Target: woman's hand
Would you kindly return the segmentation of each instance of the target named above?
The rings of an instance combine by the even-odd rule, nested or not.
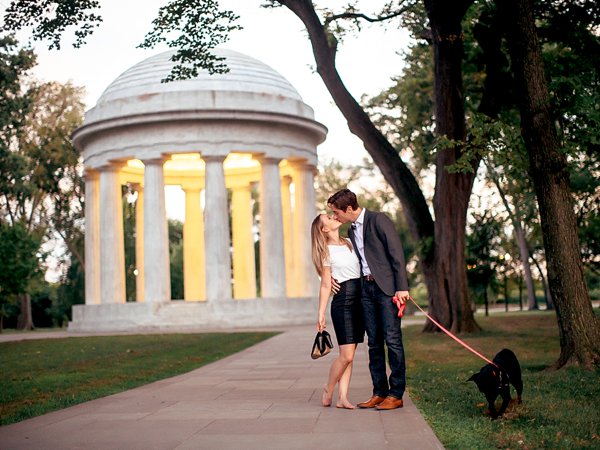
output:
[[[319,331],[319,332],[325,329],[326,327],[325,319],[325,315],[323,314],[319,314],[317,325],[317,331]]]

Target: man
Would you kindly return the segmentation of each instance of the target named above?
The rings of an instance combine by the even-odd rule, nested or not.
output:
[[[373,395],[369,400],[358,404],[358,408],[375,408],[379,410],[390,410],[402,407],[406,381],[405,374],[405,361],[401,330],[401,319],[397,316],[398,310],[392,300],[395,295],[403,305],[409,297],[405,263],[402,245],[392,222],[385,214],[371,211],[359,207],[356,196],[352,191],[345,189],[332,195],[327,201],[337,220],[343,223],[352,222],[349,235],[360,261],[362,276],[362,300],[366,332],[368,337],[369,365],[373,386]],[[388,358],[391,371],[388,381],[386,371],[385,345],[388,350]]]

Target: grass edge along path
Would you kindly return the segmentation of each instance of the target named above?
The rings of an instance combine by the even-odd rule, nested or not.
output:
[[[242,332],[236,333],[164,334],[80,337],[10,342],[0,343],[0,425],[6,425],[91,400],[120,392],[163,379],[188,372],[245,349],[277,334],[270,332]]]
[[[571,367],[558,371],[545,370],[557,359],[560,350],[555,312],[524,312],[519,314],[500,314],[487,318],[476,318],[484,331],[473,335],[460,335],[463,340],[490,359],[503,348],[509,348],[515,352],[520,362],[524,382],[523,405],[510,405],[504,418],[493,421],[484,414],[488,403],[475,384],[465,380],[487,364],[442,333],[428,334],[421,332],[422,326],[410,326],[403,330],[407,364],[407,389],[411,398],[440,440],[447,449],[548,449],[600,449],[600,409],[597,402],[600,397],[600,370],[589,372],[576,367]],[[515,390],[511,387],[511,397],[516,398]]]

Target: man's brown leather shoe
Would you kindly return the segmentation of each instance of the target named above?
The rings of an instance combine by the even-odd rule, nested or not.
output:
[[[385,400],[376,406],[377,411],[378,410],[390,410],[400,408],[404,407],[403,406],[403,400],[391,396],[387,396]]]
[[[376,396],[378,395],[373,395],[368,401],[359,403],[356,405],[360,408],[373,408],[382,403],[385,399],[384,397]]]

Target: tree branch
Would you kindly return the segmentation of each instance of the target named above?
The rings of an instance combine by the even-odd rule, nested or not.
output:
[[[371,23],[381,22],[389,20],[399,16],[403,14],[409,10],[410,5],[407,6],[387,15],[379,15],[375,17],[370,17],[363,13],[357,13],[347,12],[333,15],[326,18],[324,22],[324,27],[327,28],[330,23],[342,19],[353,19],[355,20],[362,19]]]
[[[10,216],[11,225],[14,225],[15,221],[15,218],[13,212],[11,208],[10,201],[6,192],[4,194],[3,192],[6,202],[6,208],[8,212],[9,218]]]
[[[372,122],[364,110],[349,92],[345,86],[337,70],[335,63],[335,53],[337,42],[334,37],[327,33],[317,14],[311,0],[279,0],[279,3],[285,6],[290,10],[302,21],[306,28],[312,45],[318,72],[339,109],[347,120],[350,131],[363,141],[365,148],[381,171],[384,177],[401,201],[406,218],[412,235],[417,241],[434,236],[434,224],[425,198],[414,176],[400,157],[396,150]]]

